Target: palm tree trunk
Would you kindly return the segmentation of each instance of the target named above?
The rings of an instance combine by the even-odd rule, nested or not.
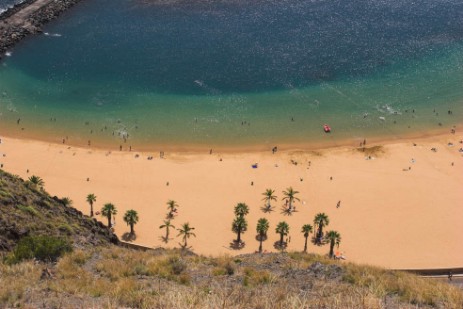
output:
[[[260,241],[259,248],[259,253],[262,253],[262,248],[263,236],[261,232],[259,240]]]
[[[334,247],[334,242],[332,239],[330,245],[330,250],[329,254],[330,258],[333,258],[334,250],[333,251]]]
[[[130,234],[133,235],[134,235],[134,231],[133,224],[130,224]]]
[[[166,231],[166,243],[168,241],[169,237],[169,229],[167,226]]]
[[[111,226],[111,216],[110,213],[107,217],[108,221],[108,228],[112,227]]]
[[[283,237],[284,237],[283,233],[280,233],[280,246],[283,246]]]
[[[305,237],[304,251],[302,252],[307,253],[307,247],[308,235],[306,236]]]
[[[323,226],[321,225],[319,225],[317,236],[316,242],[319,243],[321,243],[321,239],[323,236]]]
[[[241,241],[241,230],[238,230],[237,235],[237,243],[240,243]]]
[[[187,246],[187,238],[188,237],[184,236],[184,248],[188,247]]]
[[[91,208],[90,215],[92,218],[94,216],[93,207],[93,203],[90,203]]]

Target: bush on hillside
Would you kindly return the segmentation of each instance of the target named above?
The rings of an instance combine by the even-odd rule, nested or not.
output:
[[[34,259],[46,262],[55,261],[66,252],[72,251],[72,247],[68,240],[62,238],[47,236],[28,236],[21,239],[16,246],[14,250],[7,260],[11,263],[16,263],[22,260],[29,259]]]

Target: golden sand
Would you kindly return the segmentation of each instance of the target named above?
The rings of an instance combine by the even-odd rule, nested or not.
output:
[[[178,246],[179,238],[172,239],[167,245],[162,242],[164,231],[159,229],[167,213],[167,201],[172,198],[180,205],[178,214],[172,222],[177,227],[188,221],[195,229],[196,237],[188,240],[194,252],[209,255],[251,253],[258,249],[255,229],[257,220],[263,216],[270,221],[269,239],[264,242],[264,250],[275,251],[273,245],[279,238],[275,231],[277,222],[286,221],[290,226],[290,241],[287,250],[302,250],[304,239],[300,231],[303,224],[313,224],[313,217],[320,212],[326,213],[331,220],[327,230],[336,230],[343,236],[339,249],[349,261],[371,264],[392,268],[434,268],[462,266],[463,256],[463,167],[462,154],[458,150],[463,136],[447,134],[419,139],[383,143],[363,152],[351,147],[344,147],[312,151],[293,151],[234,153],[166,153],[164,159],[160,159],[158,153],[124,152],[79,148],[36,141],[2,138],[0,153],[7,155],[1,158],[4,170],[25,178],[38,174],[45,182],[45,189],[52,195],[72,198],[74,207],[88,214],[89,206],[85,201],[87,194],[93,193],[98,197],[95,208],[99,210],[104,203],[111,202],[118,208],[115,229],[119,237],[129,230],[122,218],[126,210],[133,209],[139,212],[140,221],[135,227],[137,237],[134,243],[153,247],[164,246],[171,247]],[[230,244],[236,236],[231,230],[234,207],[239,201],[249,204],[248,231],[242,236],[247,245],[241,250],[231,250]],[[282,191],[291,186],[299,192],[300,202],[296,203],[296,211],[289,216],[283,212]],[[268,188],[276,189],[277,200],[271,213],[264,213],[261,209],[264,205],[262,192]],[[310,243],[308,251],[327,254],[328,246],[318,247]],[[258,169],[250,167],[258,162]]]

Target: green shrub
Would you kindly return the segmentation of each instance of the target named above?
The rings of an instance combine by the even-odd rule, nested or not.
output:
[[[59,225],[58,230],[62,232],[67,234],[68,235],[72,235],[73,231],[73,228],[67,224],[66,223],[62,223],[64,224]]]
[[[22,260],[27,259],[32,259],[34,258],[41,261],[55,261],[62,255],[66,252],[70,252],[72,248],[70,244],[66,239],[48,236],[27,236],[20,240],[12,253],[9,257],[8,261],[12,263],[16,263]]]
[[[40,217],[40,215],[38,211],[32,206],[17,205],[18,209],[19,209],[24,212],[30,214],[32,216],[36,216]]]

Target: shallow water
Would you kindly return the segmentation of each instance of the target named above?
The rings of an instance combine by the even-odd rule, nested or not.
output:
[[[437,2],[429,0],[418,3],[409,1],[260,1],[249,3],[242,1],[203,1],[192,3],[177,1],[134,1],[86,0],[45,28],[46,34],[22,41],[2,64],[0,71],[0,128],[11,134],[61,141],[67,135],[70,142],[119,145],[126,136],[130,145],[233,146],[314,143],[335,144],[340,141],[376,136],[395,137],[441,127],[449,127],[463,120],[463,40],[463,2],[454,0]],[[334,131],[325,135],[321,127],[328,122]]]

